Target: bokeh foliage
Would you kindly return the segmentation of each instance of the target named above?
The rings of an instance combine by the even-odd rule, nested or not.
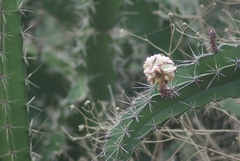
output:
[[[32,128],[37,129],[32,138],[34,151],[41,156],[36,160],[76,160],[85,158],[92,159],[99,153],[98,149],[90,143],[85,141],[74,142],[64,133],[62,126],[73,136],[85,136],[86,130],[78,131],[78,125],[86,124],[86,118],[75,111],[70,111],[69,106],[73,104],[78,107],[82,106],[86,100],[90,100],[92,108],[102,114],[104,108],[125,108],[121,101],[115,101],[126,99],[123,92],[129,96],[135,96],[132,87],[141,86],[137,82],[146,82],[142,72],[142,64],[147,56],[161,52],[158,48],[162,49],[175,60],[181,60],[189,58],[182,51],[191,55],[192,53],[189,44],[195,48],[199,42],[203,47],[208,43],[208,31],[214,26],[217,33],[221,33],[220,37],[237,36],[239,30],[228,15],[221,12],[222,8],[238,20],[239,15],[234,13],[238,7],[226,1],[222,1],[214,5],[214,1],[200,0],[189,1],[167,0],[68,0],[30,0],[24,8],[32,12],[26,12],[22,18],[23,28],[27,29],[24,46],[31,60],[27,69],[28,73],[34,73],[29,80],[36,85],[30,86],[29,98],[35,97],[34,104],[39,110],[31,109]],[[193,37],[178,33],[174,28],[181,29],[184,22],[190,25],[192,29],[185,32]],[[121,28],[139,36],[139,39],[125,32],[121,32]],[[90,112],[82,110],[87,117],[91,117]],[[225,28],[230,28],[229,32],[223,32]],[[202,33],[204,37],[198,36],[196,32]],[[148,40],[158,47],[156,48],[150,44]],[[99,119],[103,121],[104,117]]]

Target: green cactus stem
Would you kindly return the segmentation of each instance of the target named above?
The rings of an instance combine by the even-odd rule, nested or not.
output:
[[[139,95],[136,99],[132,100],[131,105],[119,118],[115,125],[110,129],[107,135],[109,138],[104,145],[103,153],[106,161],[119,160],[125,161],[131,158],[131,156],[143,138],[158,127],[162,127],[176,117],[178,117],[185,112],[189,110],[193,110],[209,102],[218,101],[222,100],[228,97],[240,97],[240,90],[239,86],[240,82],[240,48],[226,44],[225,44],[219,47],[219,53],[206,53],[208,54],[195,55],[194,59],[182,64],[178,65],[176,73],[176,76],[173,81],[166,90],[162,90],[160,95],[157,86]]]
[[[23,41],[21,27],[21,15],[19,9],[19,1],[15,0],[0,0],[0,24],[0,76],[0,111],[0,161],[31,161],[30,152],[29,127],[28,120],[28,115],[26,103],[26,91],[25,78],[26,80],[25,64],[23,56]]]

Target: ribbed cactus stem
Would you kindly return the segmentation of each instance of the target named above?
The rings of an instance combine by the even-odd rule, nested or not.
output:
[[[117,160],[122,160],[124,161],[130,159],[132,154],[137,148],[142,139],[148,135],[151,132],[158,128],[163,128],[168,123],[175,118],[178,117],[188,110],[193,110],[198,107],[200,107],[209,102],[219,101],[228,97],[240,97],[240,90],[239,86],[240,82],[240,61],[240,48],[226,44],[219,47],[219,53],[208,53],[197,56],[192,60],[185,62],[191,62],[186,64],[183,60],[182,65],[178,65],[175,78],[173,80],[172,84],[168,84],[167,91],[158,91],[159,87],[153,88],[141,94],[129,104],[131,105],[119,118],[118,122],[110,129],[107,135],[111,136],[105,144],[103,151],[104,152],[106,161]],[[237,158],[229,157],[233,160]]]
[[[31,161],[30,152],[29,130],[28,119],[28,114],[26,104],[26,88],[25,84],[26,74],[26,69],[24,60],[23,55],[23,41],[21,29],[21,15],[19,11],[19,1],[15,0],[1,0],[0,3],[0,67],[0,124],[0,161]]]

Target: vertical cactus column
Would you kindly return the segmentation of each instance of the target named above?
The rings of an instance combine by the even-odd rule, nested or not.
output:
[[[23,56],[23,40],[21,30],[21,15],[19,9],[19,1],[15,0],[1,0],[0,3],[0,58],[0,115],[0,161],[27,161],[31,160],[30,153],[30,145],[28,127],[29,129],[28,120],[28,114],[26,104],[26,89],[25,85],[26,73],[25,64]]]
[[[113,27],[118,20],[118,15],[120,11],[120,2],[117,0],[94,0],[96,12],[91,14],[93,19],[92,24],[95,30],[97,35],[91,40],[89,40],[86,46],[88,47],[87,53],[88,53],[87,57],[88,73],[90,75],[99,75],[90,85],[93,90],[92,93],[94,99],[98,99],[103,100],[109,98],[109,92],[107,86],[108,84],[112,84],[115,80],[116,76],[113,69],[113,62],[112,64],[113,58],[112,53],[114,52],[109,48],[109,44],[113,41],[110,36],[109,32]]]

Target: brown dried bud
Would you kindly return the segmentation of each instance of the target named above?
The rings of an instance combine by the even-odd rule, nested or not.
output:
[[[216,44],[216,33],[214,29],[212,28],[209,33],[210,39],[210,43],[212,51],[212,52],[217,53],[218,53],[218,48]]]

